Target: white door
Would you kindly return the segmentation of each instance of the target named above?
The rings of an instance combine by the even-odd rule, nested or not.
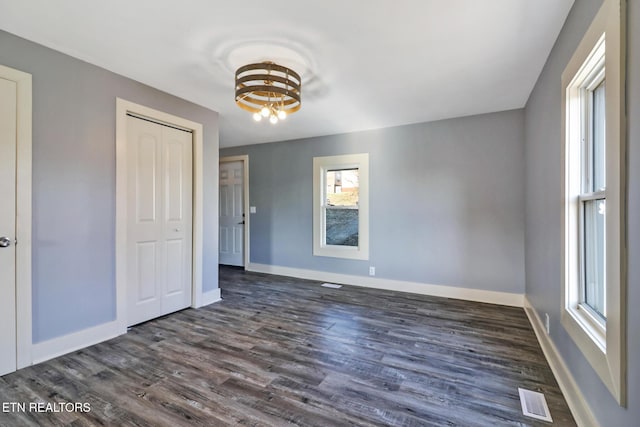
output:
[[[16,255],[15,246],[16,202],[16,155],[17,131],[16,127],[17,113],[17,86],[15,82],[0,78],[0,244],[0,376],[17,369],[16,360]]]
[[[244,266],[244,230],[245,224],[244,201],[244,163],[241,161],[234,161],[230,162],[221,162],[219,168],[219,207],[220,211],[219,220],[219,263],[225,265]]]
[[[192,133],[129,116],[127,120],[127,215],[129,219],[127,233],[127,297],[128,301],[127,324],[132,325],[188,307],[191,303],[192,277]]]

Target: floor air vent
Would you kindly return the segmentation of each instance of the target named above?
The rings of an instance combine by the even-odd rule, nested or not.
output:
[[[335,284],[329,283],[324,283],[320,286],[324,287],[337,289],[342,287],[342,285]]]
[[[518,388],[523,414],[530,417],[545,421],[552,422],[551,415],[547,405],[545,397],[542,393],[532,391],[520,388]]]

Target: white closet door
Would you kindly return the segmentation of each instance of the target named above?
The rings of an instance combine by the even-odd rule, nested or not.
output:
[[[191,302],[192,276],[192,134],[187,132],[163,126],[163,187],[162,191],[163,207],[163,244],[165,249],[163,264],[164,288],[162,292],[162,314],[166,314],[189,306]]]
[[[0,375],[15,371],[17,366],[16,361],[16,257],[15,244],[16,228],[16,155],[17,131],[16,127],[17,113],[17,86],[15,82],[0,78],[0,225]]]
[[[128,307],[127,324],[132,325],[188,307],[191,301],[192,251],[192,137],[190,133],[128,116],[127,123],[128,214],[127,261],[127,291]]]

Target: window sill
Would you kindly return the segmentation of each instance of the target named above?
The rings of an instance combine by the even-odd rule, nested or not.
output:
[[[575,326],[579,327],[583,332],[598,348],[602,354],[606,354],[606,325],[603,325],[591,312],[591,310],[581,304],[580,304],[575,307],[567,308],[567,311],[576,324]]]
[[[353,246],[325,245],[318,247],[314,248],[313,255],[316,256],[322,256],[329,257],[350,259],[361,260],[368,260],[368,251],[366,251],[361,248]]]

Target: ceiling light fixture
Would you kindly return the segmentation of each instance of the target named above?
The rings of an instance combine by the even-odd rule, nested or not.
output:
[[[289,115],[299,110],[301,106],[301,80],[299,75],[289,68],[270,62],[265,62],[245,65],[237,70],[235,76],[235,102],[241,108],[252,113],[255,121],[260,121],[267,117],[272,124],[276,124],[279,120],[283,120]]]

